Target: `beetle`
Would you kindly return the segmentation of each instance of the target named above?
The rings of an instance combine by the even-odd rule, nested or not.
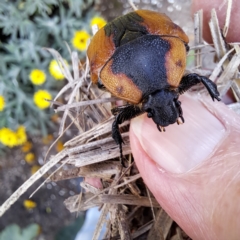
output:
[[[201,83],[205,86],[213,100],[216,99],[220,102],[219,93],[215,84],[207,77],[192,73],[185,75],[184,73],[186,66],[186,57],[189,50],[189,40],[185,32],[168,17],[164,14],[148,10],[138,10],[119,17],[110,22],[98,31],[93,37],[90,43],[87,51],[90,67],[91,80],[101,88],[105,88],[114,95],[119,98],[128,102],[127,105],[112,109],[115,119],[112,126],[112,137],[119,146],[120,150],[120,158],[123,165],[123,159],[122,148],[123,140],[120,133],[119,124],[131,119],[145,112],[155,123],[159,131],[165,131],[165,127],[171,124],[184,122],[183,114],[181,103],[178,99],[180,95],[196,84]]]

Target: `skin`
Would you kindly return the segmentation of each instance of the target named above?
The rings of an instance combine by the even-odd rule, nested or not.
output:
[[[195,94],[192,96],[186,94],[180,97],[181,101],[185,120],[184,124],[179,126],[175,124],[167,127],[165,133],[158,132],[155,125],[152,120],[147,118],[145,114],[131,120],[130,137],[131,146],[134,158],[143,179],[160,204],[165,210],[182,228],[191,238],[196,239],[222,240],[229,239],[240,239],[240,203],[240,117],[232,111],[222,102],[212,102],[209,95],[203,96]],[[205,22],[210,13],[210,9],[215,6],[220,6],[223,1],[193,1],[193,11],[203,8],[204,12]],[[235,14],[240,4],[238,1],[233,1],[233,8],[232,23],[237,22],[236,27],[239,32],[239,17]],[[240,40],[231,26],[227,40],[232,42]],[[224,15],[220,14],[220,23],[224,23]],[[208,33],[206,28],[204,35],[207,39]]]
[[[212,43],[212,40],[210,36],[210,31],[208,23],[210,19],[211,13],[211,9],[215,8],[219,21],[220,27],[223,28],[225,22],[227,5],[227,1],[221,0],[209,1],[211,0],[203,0],[199,1],[193,1],[192,6],[192,13],[194,13],[199,10],[203,8],[203,34],[204,38],[207,42]],[[231,14],[229,30],[226,38],[228,42],[239,42],[239,38],[240,26],[239,22],[240,20],[240,1],[235,0],[233,3]]]
[[[131,124],[130,137],[131,147],[135,161],[143,179],[160,204],[165,210],[183,229],[192,239],[238,239],[240,234],[239,228],[240,224],[239,214],[240,210],[239,204],[240,198],[240,176],[239,172],[240,166],[240,151],[239,147],[240,141],[240,118],[233,112],[229,110],[223,103],[211,102],[208,96],[202,98],[190,96],[183,96],[180,100],[182,101],[185,123],[179,126],[176,124],[167,127],[165,133],[160,133],[157,131],[154,123],[144,115],[132,120]]]
[[[240,197],[240,131],[240,117],[230,110],[221,102],[212,102],[209,95],[203,96],[195,94],[191,96],[187,94],[180,97],[184,114],[185,123],[179,126],[175,124],[167,127],[165,133],[160,133],[152,120],[147,118],[145,114],[132,120],[130,130],[130,142],[135,161],[146,184],[164,209],[181,227],[191,238],[196,239],[223,240],[240,239],[240,207],[239,203]],[[223,26],[225,19],[223,7],[219,10],[219,6],[222,6],[223,0],[203,1],[193,1],[192,10],[194,12],[202,8],[204,12],[204,38],[210,42],[208,26],[210,11],[214,6],[217,10],[220,25]],[[240,37],[237,33],[240,29],[239,21],[240,15],[238,17],[240,2],[234,0],[230,28],[226,39],[231,42],[240,42]],[[99,179],[85,179],[98,188],[102,187]]]

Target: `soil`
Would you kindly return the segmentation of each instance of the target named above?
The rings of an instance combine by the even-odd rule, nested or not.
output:
[[[71,214],[65,207],[63,201],[70,196],[80,192],[80,186],[79,188],[80,179],[74,179],[57,183],[47,183],[37,191],[35,195],[31,199],[38,205],[33,209],[26,209],[23,205],[23,201],[29,198],[32,192],[46,179],[42,178],[35,183],[16,203],[12,205],[10,209],[0,219],[0,232],[7,226],[14,223],[23,228],[32,223],[36,223],[40,225],[41,229],[41,233],[39,239],[44,239],[48,240],[55,239],[56,234],[64,227],[75,221],[76,217],[76,214]],[[0,165],[0,205],[20,186],[31,176],[31,165],[28,165],[24,160],[24,155],[18,148],[9,153],[5,156],[1,156]],[[37,157],[37,161],[39,165],[43,163],[43,157],[48,147],[43,145],[34,150]],[[35,146],[39,146],[39,144],[35,144]]]

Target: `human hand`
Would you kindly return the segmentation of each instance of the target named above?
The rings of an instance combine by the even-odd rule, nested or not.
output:
[[[228,1],[222,0],[205,0],[197,1],[199,0],[194,0],[192,4],[192,13],[194,13],[199,10],[203,8],[203,33],[204,39],[208,42],[212,42],[212,40],[210,34],[209,24],[208,23],[210,19],[211,15],[211,9],[215,8],[221,28],[223,28],[226,16],[226,12]],[[228,33],[226,38],[227,42],[239,42],[240,38],[239,34],[240,32],[240,23],[239,25],[240,19],[240,1],[233,1],[233,3],[231,13],[230,23]]]
[[[160,204],[166,211],[192,239],[208,239],[212,240],[217,239],[240,239],[240,218],[239,218],[240,206],[240,117],[221,102],[213,102],[209,96],[190,96],[186,94],[180,97],[181,101],[185,120],[184,124],[179,126],[176,124],[167,127],[165,133],[159,133],[154,122],[145,115],[136,118],[131,121],[130,136],[131,146],[135,161],[144,180]],[[236,36],[229,31],[232,42]],[[208,1],[199,1],[199,4],[194,4],[195,7],[202,3]],[[205,8],[210,13],[211,7]],[[234,4],[240,5],[236,0]]]

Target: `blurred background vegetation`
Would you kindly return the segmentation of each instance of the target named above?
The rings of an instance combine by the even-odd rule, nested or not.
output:
[[[43,160],[50,145],[54,140],[54,134],[58,128],[58,120],[60,116],[56,115],[50,107],[50,103],[46,99],[53,100],[60,88],[64,86],[65,82],[60,65],[45,48],[52,48],[57,50],[66,61],[71,71],[71,60],[66,44],[73,50],[78,51],[79,58],[85,60],[85,53],[88,41],[91,36],[91,26],[97,24],[99,28],[105,25],[105,21],[96,10],[96,1],[92,0],[0,0],[0,160],[0,205],[32,174],[36,172],[44,162]],[[36,197],[28,199],[33,190],[28,191],[4,216],[0,221],[0,239],[29,240],[38,236],[38,239],[73,239],[83,222],[85,214],[81,214],[77,219],[75,215],[69,213],[63,204],[65,198],[79,191],[79,179],[77,180],[61,184],[57,186],[50,183],[42,187]],[[63,142],[58,140],[53,151],[61,151],[63,147]],[[62,103],[65,99],[57,99]],[[37,184],[42,183],[42,179]],[[38,223],[32,225],[29,223]]]
[[[78,50],[80,58],[84,56],[88,40],[91,33],[91,25],[98,24],[101,28],[105,23],[104,19],[98,16],[94,8],[94,0],[21,0],[14,1],[6,0],[0,1],[0,115],[0,149],[4,149],[22,145],[26,143],[29,135],[38,135],[45,136],[54,129],[57,118],[52,109],[49,109],[50,102],[45,101],[45,99],[52,100],[63,83],[64,77],[62,73],[61,68],[45,48],[52,48],[60,52],[66,62],[70,63],[70,55],[66,47],[66,43],[73,49]]]

